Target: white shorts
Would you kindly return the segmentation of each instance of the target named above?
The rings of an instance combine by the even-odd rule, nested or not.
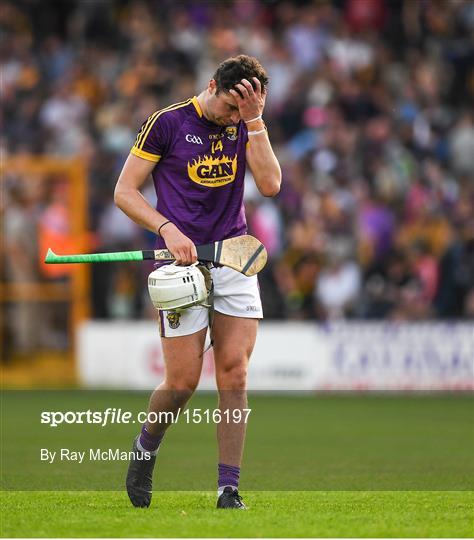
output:
[[[214,310],[223,314],[237,317],[263,319],[263,313],[257,276],[248,277],[228,267],[211,268],[214,287]],[[172,337],[190,335],[208,326],[209,322],[209,309],[202,306],[195,306],[181,311],[159,311],[159,327],[161,337]]]

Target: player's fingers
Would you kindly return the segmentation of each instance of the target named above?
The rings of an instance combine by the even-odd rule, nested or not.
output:
[[[189,251],[188,247],[186,244],[182,245],[179,251],[179,264],[182,265],[186,265],[190,264],[189,259]]]
[[[246,79],[242,79],[241,82],[242,85],[246,88],[249,95],[250,95],[254,94],[254,89],[251,83],[251,82]]]
[[[192,258],[190,252],[188,248],[187,247],[183,255],[183,264],[186,265],[190,265],[192,262]]]
[[[254,91],[257,96],[265,96],[266,91],[265,87],[262,87],[262,85],[259,79],[255,77],[253,77],[253,80],[255,85],[255,89]]]
[[[194,262],[193,251],[194,244],[190,243],[192,244],[188,244],[184,245],[181,254],[181,264],[184,265],[189,265],[193,263]]]
[[[242,101],[242,96],[234,89],[230,89],[229,91],[233,97],[235,97],[238,103]]]
[[[247,89],[243,84],[239,83],[233,86],[238,89],[241,93],[243,97],[244,98],[249,97],[249,93]]]

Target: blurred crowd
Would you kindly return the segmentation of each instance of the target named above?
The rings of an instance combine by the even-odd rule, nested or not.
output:
[[[142,121],[153,111],[201,92],[221,60],[240,53],[255,55],[268,71],[270,82],[264,117],[283,172],[282,192],[273,200],[260,197],[249,175],[246,182],[246,203],[249,232],[264,241],[271,259],[260,279],[267,318],[316,319],[352,318],[409,320],[474,317],[474,2],[467,0],[317,0],[302,2],[245,0],[216,2],[161,0],[60,1],[4,0],[0,9],[0,62],[2,83],[1,150],[3,155],[36,154],[79,156],[88,169],[88,219],[96,250],[143,249],[153,243],[152,235],[139,229],[113,205],[113,187]],[[31,180],[4,173],[4,227],[11,258],[24,241],[29,253],[34,255],[34,224],[48,222],[47,210],[65,189],[61,178],[48,183],[48,188],[32,188]],[[93,274],[92,301],[95,318],[138,318],[152,315],[145,288],[146,268],[135,265],[95,266]],[[16,262],[2,272],[7,281],[30,266],[34,256],[19,269]],[[56,208],[51,226],[65,226],[64,217]],[[155,204],[151,182],[144,195]],[[30,267],[30,278],[41,270]]]

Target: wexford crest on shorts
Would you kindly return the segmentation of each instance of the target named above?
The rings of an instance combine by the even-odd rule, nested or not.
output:
[[[180,325],[180,319],[181,313],[174,311],[170,311],[167,315],[167,319],[169,323],[169,325],[171,329],[175,329],[179,327]]]

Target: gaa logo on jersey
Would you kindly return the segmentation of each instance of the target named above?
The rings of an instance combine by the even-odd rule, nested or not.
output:
[[[198,136],[190,134],[187,134],[185,138],[186,141],[192,143],[201,145],[203,144],[202,139]]]
[[[227,138],[232,141],[235,141],[237,138],[237,127],[235,126],[229,126],[225,130]]]
[[[167,319],[169,323],[170,328],[173,329],[177,329],[180,325],[180,320],[181,312],[171,311],[167,313]]]

